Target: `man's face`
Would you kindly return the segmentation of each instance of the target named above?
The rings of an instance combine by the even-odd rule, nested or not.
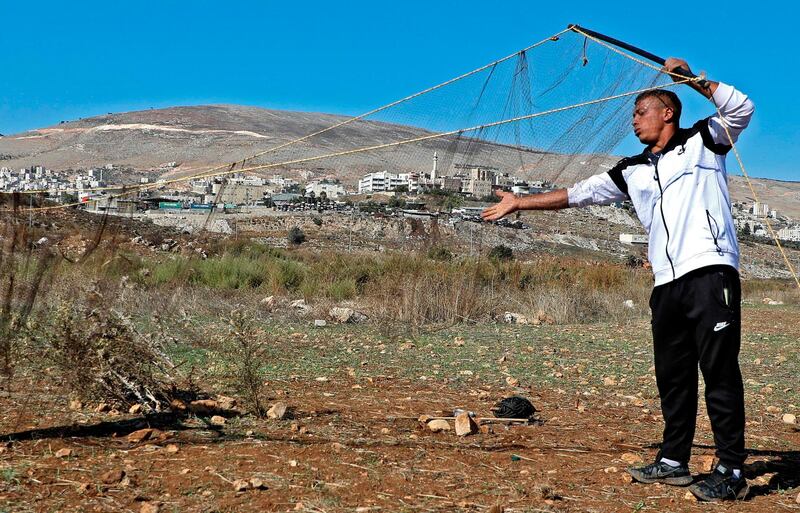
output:
[[[635,136],[644,144],[651,145],[657,142],[666,126],[673,115],[673,110],[665,105],[665,103],[656,97],[646,97],[635,104],[633,115],[633,128]]]

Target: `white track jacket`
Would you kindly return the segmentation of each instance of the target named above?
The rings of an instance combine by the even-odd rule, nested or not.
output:
[[[720,83],[711,99],[721,113],[697,122],[689,129],[679,129],[660,154],[653,154],[646,150],[642,154],[621,159],[609,172],[593,176],[576,184],[568,189],[569,206],[576,207],[597,204],[607,204],[630,199],[649,237],[648,257],[655,276],[655,286],[662,285],[698,268],[721,264],[739,268],[739,252],[727,183],[725,156],[731,148],[728,132],[734,143],[748,125],[755,107],[747,96],[728,85]]]

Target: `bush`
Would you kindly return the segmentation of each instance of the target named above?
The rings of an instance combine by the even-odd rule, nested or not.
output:
[[[295,245],[300,245],[306,241],[306,236],[300,227],[295,226],[290,229],[288,233],[288,240],[290,244]]]
[[[315,225],[319,227],[322,226],[323,222],[323,221],[320,217],[314,216],[312,219],[312,221]]]
[[[446,248],[439,246],[433,246],[428,249],[427,255],[429,259],[440,261],[448,261],[452,260],[453,256],[452,252]]]
[[[514,259],[513,250],[505,245],[499,245],[492,248],[489,253],[488,256],[489,259],[496,262],[509,261]]]
[[[266,373],[265,369],[267,345],[265,332],[257,327],[253,319],[239,311],[233,311],[229,319],[229,330],[227,334],[222,336],[220,340],[219,353],[222,357],[220,365],[223,369],[223,373],[228,385],[242,398],[248,411],[259,417],[266,417],[267,407],[265,400],[265,387]]]

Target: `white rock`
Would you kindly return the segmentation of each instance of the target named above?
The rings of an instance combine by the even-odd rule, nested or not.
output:
[[[329,315],[331,319],[339,323],[360,323],[365,321],[369,318],[366,315],[351,308],[343,307],[334,307],[329,310]]]
[[[510,324],[524,324],[522,325],[529,324],[528,318],[523,315],[518,313],[509,312],[505,312],[503,318],[504,322]]]
[[[277,402],[271,406],[267,413],[268,418],[277,420],[281,420],[285,418],[287,413],[288,408],[286,404],[282,402]]]
[[[328,324],[327,323],[324,319],[315,319],[314,322],[314,326],[317,327],[324,327]]]
[[[433,432],[448,431],[451,429],[449,424],[446,420],[442,419],[435,419],[428,422],[427,426],[429,430]]]
[[[785,413],[782,417],[783,422],[787,424],[796,424],[797,420],[796,415],[789,413]]]

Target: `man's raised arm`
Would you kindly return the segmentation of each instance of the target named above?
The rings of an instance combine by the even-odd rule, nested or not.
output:
[[[720,112],[709,118],[709,132],[714,143],[725,145],[729,145],[737,140],[742,131],[747,127],[754,112],[754,104],[747,96],[729,85],[709,80],[703,85],[696,82],[690,82],[689,85],[714,103]],[[665,61],[664,69],[673,72],[680,68],[691,70],[685,60],[671,57]],[[682,78],[673,76],[675,82]]]

